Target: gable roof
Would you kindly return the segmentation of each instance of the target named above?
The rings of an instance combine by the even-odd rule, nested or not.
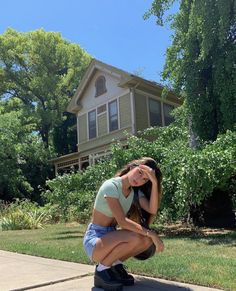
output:
[[[108,73],[117,77],[121,80],[118,86],[125,88],[129,88],[136,87],[141,83],[146,86],[150,87],[154,87],[156,89],[161,92],[163,90],[163,86],[153,81],[150,81],[137,76],[120,69],[104,63],[94,58],[90,63],[77,89],[68,106],[67,107],[67,111],[71,113],[75,113],[79,111],[82,107],[81,106],[80,99],[82,98],[83,94],[90,82],[93,77],[98,70]],[[174,94],[172,95],[176,98]]]

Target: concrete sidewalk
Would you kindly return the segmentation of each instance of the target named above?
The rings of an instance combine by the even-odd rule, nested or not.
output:
[[[47,291],[51,290],[58,291],[72,291],[76,290],[87,291],[101,291],[102,289],[93,287],[93,278],[94,266],[49,259],[14,253],[3,251],[0,250],[0,291],[15,291],[24,290]],[[215,289],[169,281],[160,279],[156,279],[140,276],[135,276],[136,282],[134,286],[128,287],[124,287],[123,291],[152,291],[156,290],[163,291],[185,291],[189,290],[198,291],[216,291],[220,289]]]

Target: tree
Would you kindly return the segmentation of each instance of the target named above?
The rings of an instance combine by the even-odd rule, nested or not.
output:
[[[166,62],[162,76],[177,93],[181,94],[184,92],[186,105],[189,117],[190,127],[194,134],[204,140],[215,140],[218,134],[226,132],[227,129],[234,129],[236,121],[236,35],[236,0],[181,0],[179,11],[172,19],[171,26],[175,32],[172,45],[168,48]],[[157,16],[157,25],[163,25],[165,12],[177,1],[173,0],[154,0],[151,8],[145,15],[146,18],[152,15]]]
[[[44,186],[47,178],[52,177],[52,170],[48,163],[49,158],[52,154],[52,152],[45,148],[40,137],[32,133],[31,125],[28,124],[22,110],[19,109],[14,111],[9,109],[12,105],[19,106],[19,100],[11,100],[7,102],[0,102],[0,200],[11,201],[16,198],[28,198],[37,202],[41,202],[39,185]]]
[[[21,161],[19,154],[19,143],[23,137],[24,140],[24,134],[22,133],[20,121],[18,117],[19,116],[17,112],[14,112],[2,114],[1,111],[0,120],[0,195],[1,199],[6,200],[10,200],[14,197],[23,197],[22,192],[26,192],[30,193],[32,190],[31,186],[27,182],[23,174],[18,165]]]
[[[77,151],[77,135],[76,120],[76,116],[73,114],[64,111],[63,116],[63,120],[60,124],[56,125],[53,131],[53,142],[55,146],[55,150],[59,155],[66,154]]]
[[[78,45],[70,43],[62,38],[59,33],[51,32],[46,32],[42,29],[31,32],[23,33],[18,32],[12,29],[8,29],[5,33],[0,36],[0,98],[4,99],[17,98],[22,101],[22,107],[32,119],[35,126],[34,131],[39,133],[44,143],[47,148],[52,141],[51,134],[54,126],[61,123],[62,115],[81,79],[91,59],[89,55]]]

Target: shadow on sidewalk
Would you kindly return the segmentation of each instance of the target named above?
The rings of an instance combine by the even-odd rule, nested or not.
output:
[[[135,290],[136,291],[152,291],[156,290],[161,291],[188,291],[193,290],[193,289],[181,286],[176,284],[177,285],[174,285],[170,283],[159,282],[159,281],[149,278],[140,277],[136,277],[135,280],[135,285],[133,286],[124,286],[123,291],[131,291]],[[99,291],[104,290],[99,288],[94,287],[90,290],[93,291]]]

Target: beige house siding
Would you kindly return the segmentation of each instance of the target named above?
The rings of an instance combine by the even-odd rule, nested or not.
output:
[[[128,126],[131,126],[132,121],[131,120],[131,105],[130,94],[126,94],[126,95],[120,97],[119,100],[119,104],[120,122],[120,127],[121,129]]]
[[[98,137],[107,134],[107,113],[103,113],[103,114],[97,116],[98,130]]]
[[[87,114],[84,114],[78,117],[79,129],[79,133],[78,131],[79,137],[79,141],[80,143],[83,142],[87,141]]]
[[[79,146],[79,151],[82,152],[86,150],[91,150],[91,149],[99,147],[105,144],[109,144],[113,140],[119,140],[123,138],[125,138],[124,130],[129,133],[131,134],[132,131],[131,126],[129,127],[121,129],[123,130],[118,130],[108,134],[91,140],[84,143],[80,143]]]
[[[136,129],[137,131],[142,130],[148,127],[148,119],[147,102],[146,97],[136,92],[135,93],[134,97],[135,103],[135,110],[136,116],[135,114],[136,124]]]
[[[120,79],[112,75],[103,72],[97,71],[93,77],[90,81],[85,92],[84,92],[83,96],[80,97],[80,101],[81,107],[80,114],[86,113],[87,112],[118,97],[118,96],[125,95],[128,91],[127,89],[121,88],[117,85],[120,81]],[[107,91],[103,94],[96,97],[95,96],[95,85],[96,79],[100,76],[104,76],[106,80],[106,87]]]

